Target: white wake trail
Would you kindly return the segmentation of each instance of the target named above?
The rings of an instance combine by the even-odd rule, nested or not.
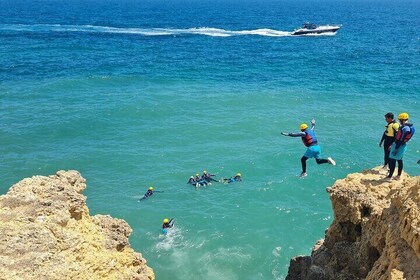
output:
[[[216,37],[225,37],[251,35],[277,37],[290,36],[292,32],[264,28],[251,30],[229,30],[207,27],[198,27],[182,29],[174,28],[123,28],[103,26],[85,25],[71,25],[49,24],[37,24],[33,25],[17,24],[2,24],[0,27],[0,31],[31,32],[35,33],[50,32],[73,32],[96,33],[132,34],[146,36],[159,36],[182,35],[200,35]]]

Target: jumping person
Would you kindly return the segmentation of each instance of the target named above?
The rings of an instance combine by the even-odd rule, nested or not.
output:
[[[399,180],[402,173],[403,167],[403,156],[407,148],[406,143],[411,139],[415,132],[413,124],[408,122],[409,118],[408,113],[401,113],[398,117],[399,123],[400,121],[400,126],[395,138],[395,142],[392,144],[390,153],[389,158],[389,167],[390,169],[387,178],[390,179],[392,178],[396,165],[397,160],[398,162],[398,174],[395,179]]]
[[[301,137],[303,143],[307,148],[306,153],[301,157],[302,172],[300,177],[304,177],[307,176],[306,169],[306,161],[310,158],[315,158],[317,164],[322,164],[327,163],[331,164],[335,166],[336,164],[334,160],[330,156],[326,159],[321,159],[321,150],[314,132],[315,123],[315,119],[311,119],[311,129],[308,129],[308,125],[303,122],[300,126],[300,132],[296,133],[291,133],[281,132],[281,134],[285,136],[296,137]]]
[[[384,163],[383,168],[386,168],[389,162],[390,148],[392,144],[395,140],[395,137],[399,128],[399,124],[395,121],[393,113],[390,112],[384,115],[387,124],[385,127],[385,130],[380,141],[379,146],[380,147],[381,147],[383,143],[384,152]]]

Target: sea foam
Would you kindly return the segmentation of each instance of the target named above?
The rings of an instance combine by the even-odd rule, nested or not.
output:
[[[173,28],[124,28],[103,26],[85,25],[71,25],[49,24],[36,24],[32,25],[22,24],[1,24],[0,29],[2,31],[27,32],[39,33],[48,32],[74,32],[97,33],[129,34],[148,36],[163,36],[186,35],[200,35],[216,37],[225,37],[236,36],[251,35],[275,37],[291,36],[291,32],[265,28],[246,30],[237,30],[239,31],[207,27],[198,27],[181,29]]]

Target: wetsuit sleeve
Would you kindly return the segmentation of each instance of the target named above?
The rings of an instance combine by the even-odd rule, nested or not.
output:
[[[384,142],[383,141],[385,140],[386,135],[386,131],[385,131],[382,136],[381,141],[380,139],[380,144]]]
[[[399,141],[396,141],[396,144],[395,149],[397,149],[402,145],[404,144],[404,141],[406,134],[410,132],[410,128],[408,126],[404,126],[402,129],[402,133],[401,137]]]
[[[289,133],[289,135],[287,136],[294,137],[301,137],[305,136],[305,133],[304,132],[300,132],[298,133]]]

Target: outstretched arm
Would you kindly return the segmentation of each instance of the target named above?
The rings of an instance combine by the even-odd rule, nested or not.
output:
[[[311,130],[314,130],[315,126],[315,122],[316,124],[314,117],[311,121]]]
[[[305,136],[305,133],[303,132],[293,133],[281,132],[281,134],[285,136],[296,137],[300,137]]]

